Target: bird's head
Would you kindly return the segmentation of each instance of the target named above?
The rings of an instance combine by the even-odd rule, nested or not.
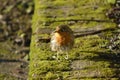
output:
[[[69,25],[59,25],[58,27],[57,25],[55,32],[59,32],[57,33],[64,32],[72,32],[72,30],[67,26]]]

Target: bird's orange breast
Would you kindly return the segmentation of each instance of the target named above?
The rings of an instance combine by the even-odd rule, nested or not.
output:
[[[61,32],[59,33],[55,33],[56,39],[57,42],[60,46],[69,44],[71,41],[71,35],[69,33],[65,32]]]

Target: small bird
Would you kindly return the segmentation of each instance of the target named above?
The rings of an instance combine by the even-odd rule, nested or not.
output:
[[[65,53],[66,55],[65,59],[68,59],[68,52],[71,48],[72,50],[72,48],[74,44],[74,38],[73,31],[67,26],[69,25],[61,25],[57,26],[55,30],[52,32],[51,37],[51,42],[50,46],[52,51],[56,51],[57,53],[57,57],[56,57],[58,61],[59,55],[59,53]]]

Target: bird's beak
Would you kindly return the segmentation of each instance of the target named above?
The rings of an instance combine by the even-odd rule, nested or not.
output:
[[[59,32],[59,30],[55,30],[54,33]]]
[[[58,32],[56,31],[55,29],[54,33]]]

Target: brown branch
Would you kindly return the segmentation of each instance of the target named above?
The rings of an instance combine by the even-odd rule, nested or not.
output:
[[[38,42],[49,43],[51,38],[40,38],[36,41]]]
[[[114,22],[110,20],[102,20],[90,19],[68,19],[66,20],[60,20],[48,21],[51,22],[58,22],[71,21],[76,21],[74,22],[83,21],[87,21],[100,22]]]
[[[110,30],[111,31],[116,29],[114,28],[108,28],[106,29],[98,30],[94,31],[96,30],[92,30],[88,32],[84,33],[80,33],[74,34],[75,38],[86,36],[91,35],[97,34],[103,32],[109,31]]]
[[[77,30],[78,31],[74,31],[74,35],[76,39],[77,38],[90,35],[99,34],[97,33],[105,32],[110,30],[111,30],[111,31],[116,29],[114,28],[106,28],[108,29],[96,30],[91,30],[89,31],[85,30],[87,31],[82,31],[82,33]],[[38,42],[49,43],[50,42],[50,38],[42,38],[38,39]]]

